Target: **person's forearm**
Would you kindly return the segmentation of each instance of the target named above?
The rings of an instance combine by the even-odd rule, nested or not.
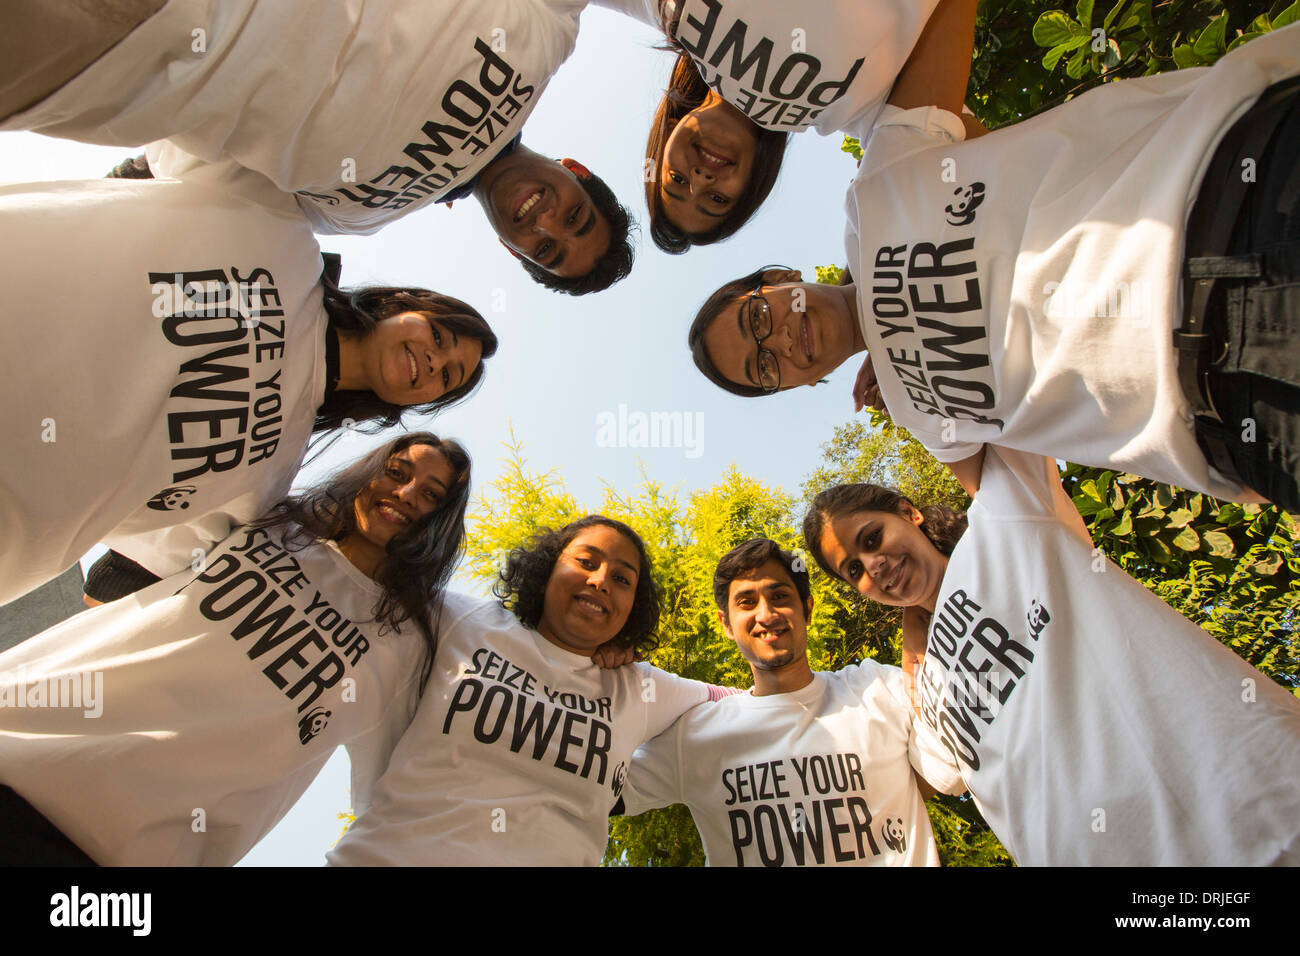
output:
[[[904,109],[934,105],[960,116],[969,78],[974,41],[974,29],[977,0],[941,0],[936,8],[896,80],[888,100],[890,104]]]

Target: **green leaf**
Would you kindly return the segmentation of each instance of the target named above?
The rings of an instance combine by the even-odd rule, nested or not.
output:
[[[1153,497],[1154,502],[1162,509],[1167,509],[1172,505],[1174,498],[1173,492],[1169,486],[1164,484],[1158,484],[1155,489]]]
[[[1188,507],[1193,516],[1198,517],[1202,514],[1205,495],[1199,493],[1193,495],[1189,498]]]
[[[1087,39],[1085,36],[1083,45],[1073,54],[1067,63],[1066,70],[1066,75],[1073,79],[1079,79],[1083,74],[1085,70],[1086,60],[1089,55],[1089,50],[1086,44]]]
[[[1064,54],[1079,49],[1087,44],[1089,38],[1085,37],[1076,37],[1052,48],[1043,58],[1042,62],[1045,69],[1049,71],[1053,70]]]
[[[1128,0],[1118,0],[1107,14],[1103,22],[1103,29],[1108,31],[1118,15],[1122,11]]]
[[[1152,9],[1152,0],[1137,0],[1134,8],[1143,32],[1150,42],[1156,42],[1160,36],[1154,20]],[[1153,61],[1151,65],[1154,71],[1158,70],[1158,64]]]
[[[1183,528],[1187,526],[1195,517],[1191,511],[1185,508],[1180,508],[1169,513],[1166,527],[1170,529]]]
[[[1117,536],[1125,536],[1131,534],[1132,530],[1132,514],[1128,511],[1124,511],[1120,518],[1120,521],[1111,533]]]
[[[1235,553],[1235,546],[1231,537],[1222,531],[1211,530],[1204,533],[1205,543],[1209,546],[1211,554],[1217,557],[1233,557]]]
[[[1100,504],[1103,501],[1102,496],[1098,489],[1095,479],[1086,479],[1079,483],[1078,489],[1081,494],[1087,498]]]
[[[1262,558],[1254,563],[1251,568],[1254,573],[1263,576],[1271,576],[1276,573],[1281,568],[1282,562],[1282,555],[1278,553],[1273,553]]]
[[[1224,13],[1211,22],[1200,34],[1193,44],[1193,51],[1200,58],[1208,62],[1215,60],[1226,52],[1225,39],[1228,19],[1228,15]]]
[[[1191,552],[1199,549],[1200,545],[1200,539],[1195,530],[1190,527],[1183,527],[1179,534],[1173,539],[1173,544],[1182,550]]]
[[[1086,39],[1089,34],[1088,30],[1060,10],[1051,10],[1042,14],[1035,23],[1032,30],[1032,37],[1037,45],[1043,47],[1055,47],[1081,35]]]
[[[1152,558],[1162,564],[1168,563],[1172,557],[1172,552],[1169,546],[1165,542],[1158,538],[1148,538],[1144,539]]]
[[[1276,30],[1295,22],[1300,21],[1300,0],[1297,1],[1278,14],[1271,22],[1271,29]]]
[[[863,154],[859,139],[845,135],[841,147],[841,151],[852,155],[855,159],[861,161]]]
[[[1082,27],[1090,32],[1093,14],[1094,0],[1077,0],[1076,8],[1077,20]]]
[[[1173,56],[1175,63],[1179,69],[1192,68],[1198,66],[1203,65],[1191,46],[1187,44],[1183,44],[1173,48]]]

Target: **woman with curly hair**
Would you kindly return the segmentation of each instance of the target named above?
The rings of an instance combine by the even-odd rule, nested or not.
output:
[[[973,0],[922,0],[913,4],[888,0],[832,0],[795,4],[779,0],[592,0],[636,18],[662,32],[676,57],[668,87],[653,119],[646,147],[647,171],[645,189],[652,239],[661,250],[674,254],[729,238],[753,216],[776,183],[790,133],[813,129],[823,135],[842,132],[865,140],[875,117],[913,49],[939,46],[963,78],[968,70],[975,9]]]
[[[12,244],[0,267],[0,393],[6,413],[0,431],[0,604],[62,573],[101,540],[155,577],[175,573],[212,545],[286,496],[312,436],[345,427],[367,430],[395,425],[406,411],[428,414],[469,396],[482,379],[482,361],[495,353],[498,339],[477,311],[460,300],[419,288],[376,287],[340,290],[337,257],[322,257],[310,228],[292,202],[255,174],[243,173],[226,182],[101,180],[0,186],[0,228],[24,241]],[[101,601],[121,593],[94,594]]]
[[[433,659],[443,591],[461,553],[471,462],[458,443],[418,431],[387,443],[318,485],[288,499],[221,542],[202,564],[119,601],[76,615],[0,656],[0,864],[229,865],[238,861],[291,807],[340,744],[350,748],[354,807],[364,808],[372,785],[410,718]]]
[[[607,644],[644,653],[655,647],[661,599],[643,542],[626,524],[594,514],[556,530],[541,531],[526,547],[512,551],[495,590],[501,603],[448,595],[431,684],[376,790],[375,799],[328,857],[336,865],[597,865],[604,854],[609,812],[620,796],[633,751],[693,705],[721,696],[722,690],[639,663],[607,669],[593,663],[592,655]]]
[[[989,445],[973,481],[964,482],[975,501],[966,516],[941,507],[920,508],[890,489],[861,484],[836,486],[817,495],[804,521],[805,544],[823,570],[880,604],[903,608],[904,668],[918,675],[912,693],[920,718],[944,738],[982,814],[1019,865],[1267,865],[1300,861],[1300,701],[1142,587],[1095,549],[1052,460]]]

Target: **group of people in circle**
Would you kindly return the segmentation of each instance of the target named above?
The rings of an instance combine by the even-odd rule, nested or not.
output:
[[[870,485],[837,485],[810,503],[801,544],[825,573],[903,615],[903,670],[866,661],[833,673],[812,672],[805,647],[814,604],[803,558],[767,538],[737,544],[714,570],[718,622],[752,668],[749,692],[700,684],[636,660],[655,648],[662,600],[647,546],[627,524],[596,514],[518,543],[489,602],[447,590],[463,549],[471,464],[461,445],[426,431],[408,431],[308,489],[289,492],[311,443],[347,425],[395,427],[470,397],[501,343],[473,305],[420,287],[339,288],[340,261],[320,252],[315,233],[369,233],[428,204],[475,197],[502,243],[534,280],[561,294],[596,294],[630,274],[632,215],[586,165],[528,150],[519,131],[575,42],[585,0],[388,0],[361,6],[234,0],[125,0],[108,8],[32,0],[13,15],[25,59],[0,71],[0,127],[148,150],[109,179],[0,186],[5,233],[4,424],[0,488],[0,601],[9,602],[61,573],[99,542],[110,549],[86,577],[91,608],[0,655],[0,793],[5,863],[233,864],[278,822],[340,744],[350,749],[356,822],[330,855],[332,864],[598,864],[611,814],[688,804],[712,864],[937,864],[924,795],[968,792],[1018,863],[1293,863],[1300,859],[1300,706],[1284,691],[1103,560],[1059,481],[1058,456],[1229,498],[1300,509],[1299,363],[1290,331],[1300,308],[1300,26],[1283,26],[1236,48],[1213,67],[1114,82],[990,135],[963,107],[974,39],[974,0],[784,3],[773,0],[592,0],[659,29],[676,60],[647,139],[645,199],[651,241],[673,255],[735,235],[774,189],[789,134],[810,129],[858,137],[864,153],[848,193],[844,282],[824,285],[768,264],[709,294],[686,337],[696,367],[729,393],[762,398],[814,383],[865,350],[853,397],[890,414],[952,470],[974,501],[965,516]],[[97,280],[42,295],[53,249]]]

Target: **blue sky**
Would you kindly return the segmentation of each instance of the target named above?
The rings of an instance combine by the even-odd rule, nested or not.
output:
[[[626,491],[640,483],[639,462],[651,477],[684,494],[714,485],[730,465],[792,493],[814,468],[835,426],[852,419],[851,387],[858,363],[850,362],[823,385],[761,400],[733,398],[698,374],[684,343],[697,307],[717,286],[769,262],[800,267],[811,282],[814,265],[843,264],[843,202],[855,169],[836,138],[804,133],[793,137],[779,183],[760,214],[733,240],[676,257],[661,254],[644,235],[632,276],[604,293],[579,298],[557,295],[534,284],[499,245],[474,199],[423,209],[368,237],[321,236],[322,248],[343,255],[343,284],[421,285],[464,299],[482,311],[502,341],[479,392],[467,403],[433,419],[408,423],[459,439],[474,457],[476,490],[497,475],[512,427],[532,471],[556,470],[578,501],[595,509],[607,483]],[[641,24],[604,9],[585,11],[576,50],[550,84],[524,130],[524,144],[544,154],[578,159],[603,178],[640,220],[647,217],[642,196],[643,153],[648,126],[673,61],[670,54],[653,49],[657,36]],[[346,755],[340,750],[294,809],[244,860],[245,865],[318,865],[342,827],[335,815],[349,805]],[[0,181],[98,178],[130,152],[13,132],[0,134]],[[692,448],[610,447],[599,426],[620,417],[620,405],[627,415],[678,412],[703,426]],[[351,436],[337,443],[321,464],[325,468],[354,457],[383,439]]]

